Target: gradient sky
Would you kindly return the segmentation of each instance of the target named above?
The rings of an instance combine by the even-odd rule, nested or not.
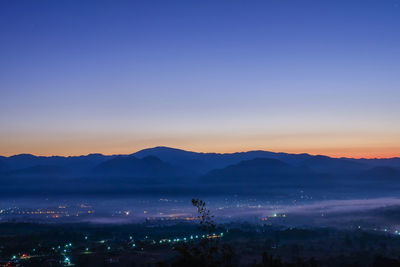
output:
[[[400,156],[400,0],[320,1],[83,1],[20,1],[2,0],[0,4],[0,154],[74,155],[98,152],[107,154],[131,153],[143,148],[161,145],[206,152],[229,152],[259,149],[277,151],[359,157],[383,157]]]

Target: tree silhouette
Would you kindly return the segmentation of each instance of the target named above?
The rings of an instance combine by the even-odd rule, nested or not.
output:
[[[179,253],[178,259],[171,265],[176,267],[185,266],[197,267],[203,266],[207,267],[222,266],[238,266],[234,262],[235,254],[234,250],[228,244],[221,244],[219,238],[210,235],[216,230],[217,226],[213,219],[214,217],[206,206],[206,204],[203,200],[197,199],[192,199],[192,204],[197,210],[200,229],[205,233],[204,237],[198,242],[186,243],[174,249]]]
[[[201,229],[208,234],[210,234],[215,230],[216,226],[215,222],[213,220],[214,216],[212,215],[211,215],[210,211],[207,207],[206,209],[206,204],[203,200],[197,199],[192,199],[192,205],[196,207],[197,209],[198,216],[197,217],[200,221]]]

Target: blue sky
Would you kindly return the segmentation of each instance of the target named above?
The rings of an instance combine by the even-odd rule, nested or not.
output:
[[[230,152],[256,149],[341,156],[371,157],[400,156],[400,0],[381,1],[1,1],[0,6],[0,126],[0,154],[7,155],[21,153],[73,155],[95,152],[106,153],[130,153],[149,146],[165,145],[200,151]]]

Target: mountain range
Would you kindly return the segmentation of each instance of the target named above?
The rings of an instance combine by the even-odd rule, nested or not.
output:
[[[23,181],[28,183],[54,183],[62,181],[75,181],[92,183],[115,182],[131,184],[156,183],[170,184],[179,183],[232,184],[242,183],[263,184],[290,184],[303,185],[337,181],[374,182],[379,183],[387,181],[400,181],[400,158],[380,159],[369,159],[335,158],[319,155],[280,153],[265,151],[255,151],[231,153],[201,153],[166,147],[155,147],[142,150],[129,155],[113,155],[91,154],[84,156],[72,156],[68,157],[56,156],[46,157],[23,154],[7,157],[0,157],[0,184],[7,184],[19,183]]]

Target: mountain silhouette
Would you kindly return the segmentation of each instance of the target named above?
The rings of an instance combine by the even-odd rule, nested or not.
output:
[[[325,156],[317,155],[319,156],[314,156],[302,162],[302,165],[306,166],[313,170],[318,172],[331,173],[354,173],[358,172],[362,170],[366,170],[369,166],[367,164],[350,160],[337,158],[333,158]]]
[[[400,183],[400,169],[398,169],[388,166],[377,166],[362,172],[360,173],[361,178],[366,179],[371,179],[374,181],[379,181],[383,182],[390,181],[399,181]]]
[[[9,168],[7,164],[2,160],[4,157],[0,157],[0,173],[3,172],[7,171]]]
[[[72,189],[74,180],[90,188],[105,183],[108,187],[113,183],[118,183],[122,188],[124,183],[134,184],[139,182],[148,184],[161,182],[173,185],[184,183],[192,186],[199,182],[204,182],[217,184],[232,183],[275,183],[304,184],[332,182],[337,183],[349,181],[354,185],[365,180],[377,182],[387,179],[397,179],[400,162],[400,158],[378,159],[333,158],[326,156],[319,155],[280,153],[259,150],[233,153],[201,153],[166,147],[155,147],[142,150],[129,155],[110,155],[94,154],[64,157],[60,156],[52,156],[48,157],[23,154],[7,157],[0,156],[0,183],[8,184],[18,182],[23,186],[27,186],[34,181],[38,187],[40,183],[51,184],[54,180],[54,186],[61,186],[59,181],[68,180]]]
[[[59,166],[49,165],[38,165],[21,169],[6,172],[5,174],[9,176],[33,176],[37,177],[50,176],[59,176],[67,174],[67,170],[64,168]]]
[[[303,167],[296,167],[279,160],[266,158],[257,158],[251,160],[241,161],[240,163],[226,167],[221,169],[213,170],[208,173],[201,178],[203,181],[217,183],[264,183],[291,182],[300,183],[305,182],[306,184],[309,180],[317,178],[317,175],[308,169]]]
[[[298,154],[278,153],[258,150],[258,151],[241,152],[231,153],[205,153],[193,152],[161,146],[142,150],[131,155],[133,155],[140,158],[151,155],[157,156],[162,160],[184,168],[189,168],[193,171],[203,174],[207,173],[213,169],[226,167],[226,166],[238,163],[244,160],[249,160],[257,158],[271,158],[281,160],[290,164],[298,164],[313,156],[306,154]]]
[[[165,162],[161,161],[158,157],[152,156],[148,156],[141,159],[137,158],[134,156],[118,156],[118,157],[111,159],[100,164],[93,169],[93,173],[100,176],[126,177],[145,178],[177,178],[182,177],[189,174]]]

